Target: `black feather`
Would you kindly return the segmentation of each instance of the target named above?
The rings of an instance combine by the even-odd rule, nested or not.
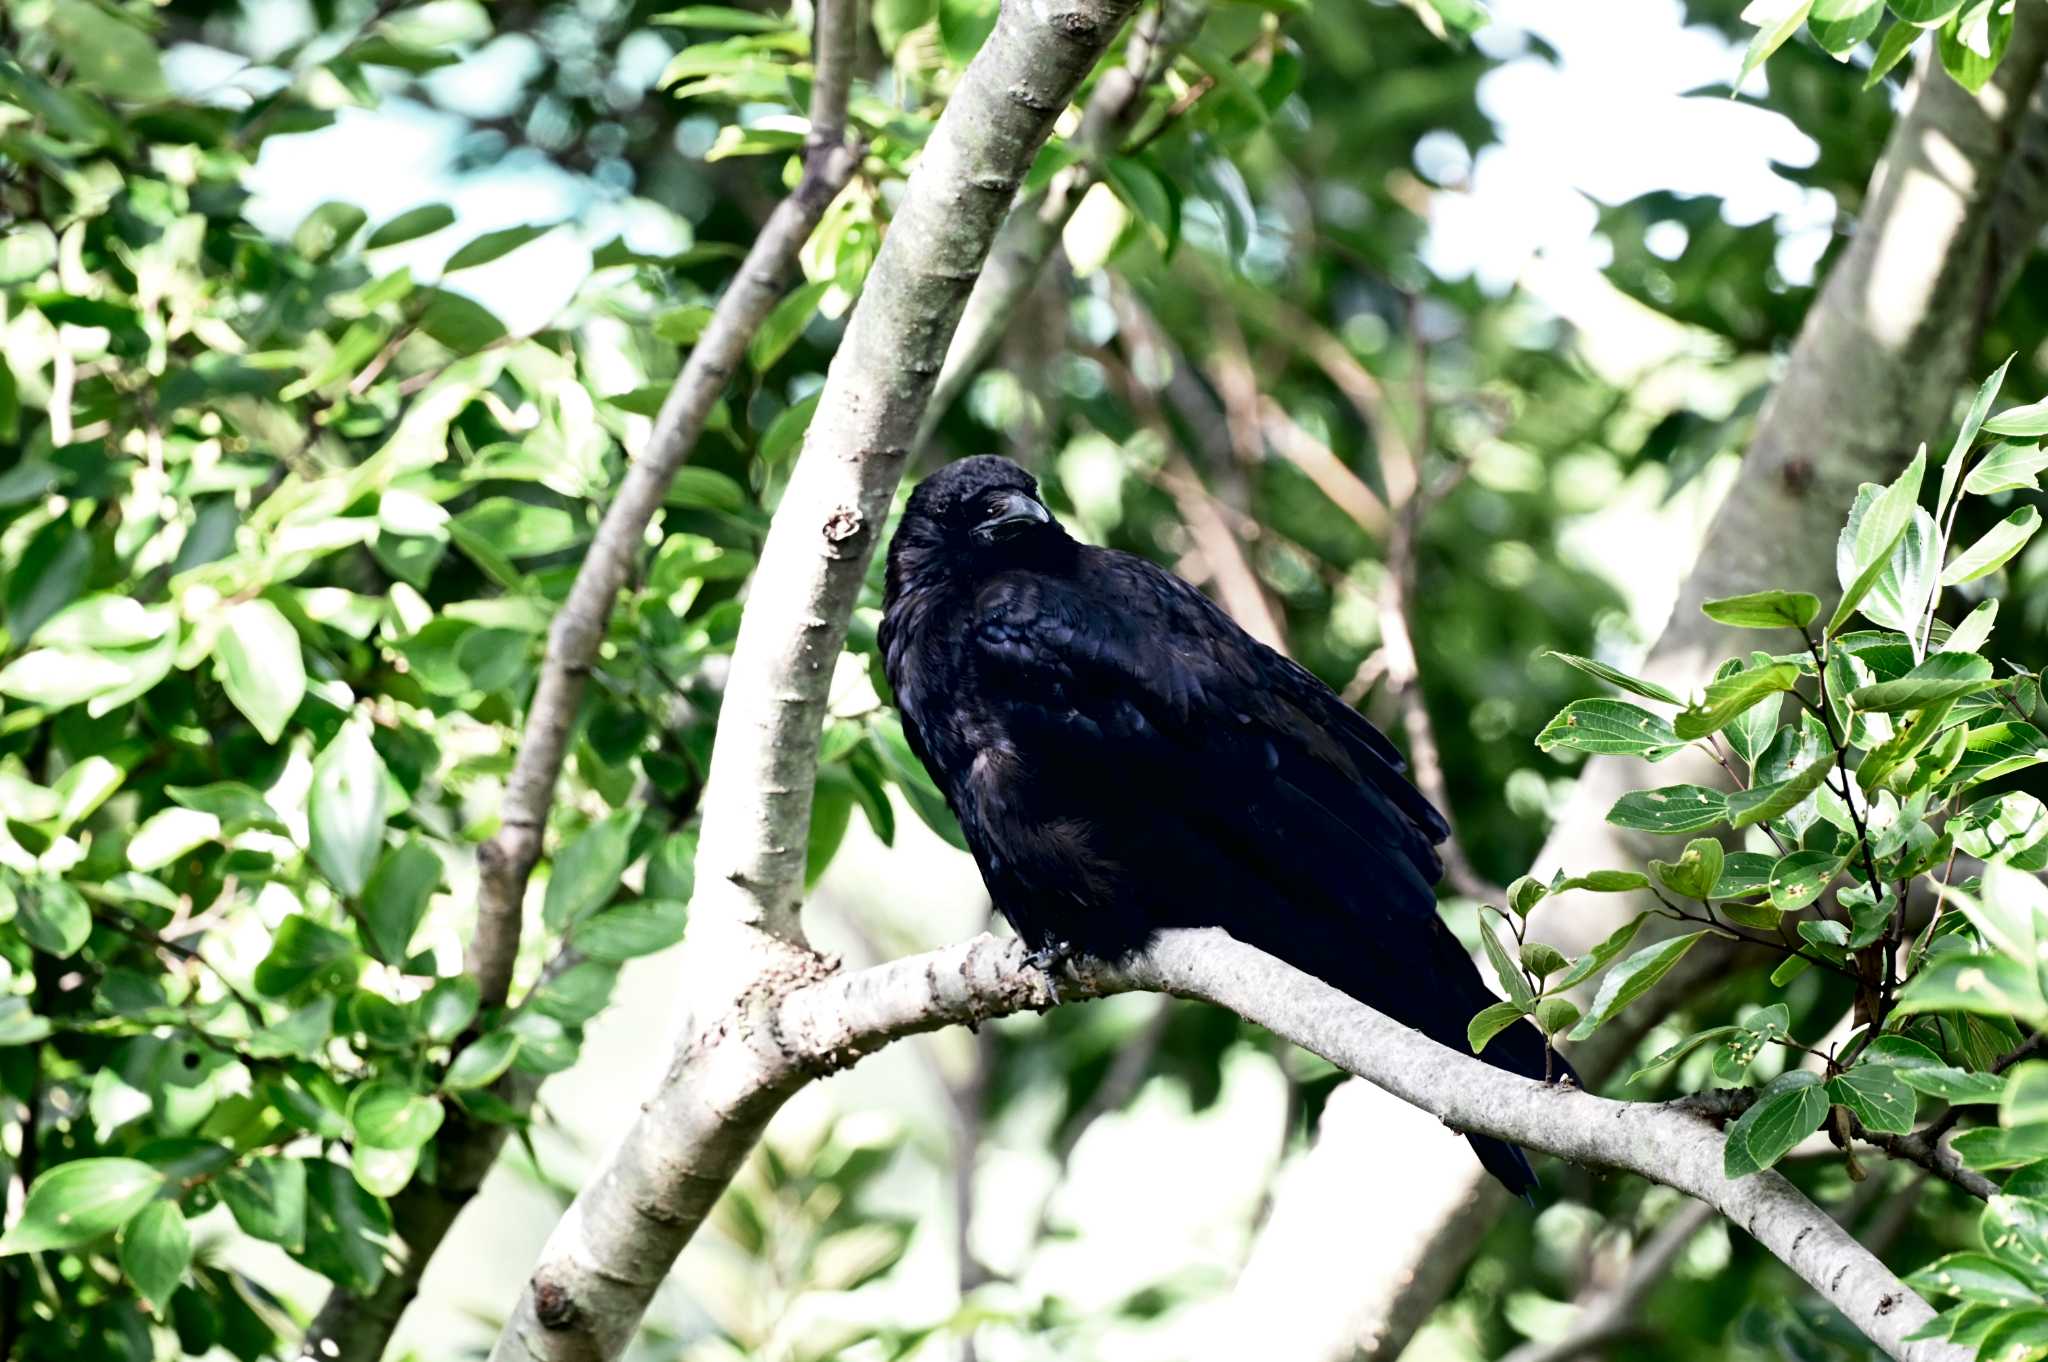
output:
[[[1310,672],[1252,638],[1192,587],[1147,560],[1077,543],[1036,507],[1036,483],[1012,463],[985,455],[951,464],[917,486],[890,549],[881,645],[908,739],[953,808],[996,906],[1033,948],[1115,958],[1141,947],[1163,926],[1219,926],[1461,1052],[1468,1019],[1496,999],[1435,910],[1445,820],[1409,782],[1393,745]],[[1532,1027],[1513,1026],[1484,1051],[1486,1061],[1531,1078],[1545,1076],[1544,1042]],[[1472,1138],[1483,1164],[1510,1189],[1525,1195],[1536,1183],[1522,1152],[1497,1140]]]

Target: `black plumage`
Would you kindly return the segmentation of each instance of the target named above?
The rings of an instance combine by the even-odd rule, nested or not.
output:
[[[951,464],[917,485],[890,548],[881,647],[909,741],[951,804],[996,906],[1036,952],[1115,958],[1140,947],[1163,926],[1219,926],[1461,1052],[1467,1021],[1496,999],[1435,909],[1445,820],[1405,778],[1401,757],[1385,737],[1305,668],[1253,639],[1192,586],[1140,557],[1078,543],[1045,511],[1033,479],[1010,461],[983,455]],[[1532,1078],[1546,1075],[1543,1039],[1531,1026],[1513,1026],[1484,1051],[1487,1062]],[[1525,1194],[1535,1181],[1522,1152],[1497,1140],[1472,1138],[1483,1164],[1510,1189]]]

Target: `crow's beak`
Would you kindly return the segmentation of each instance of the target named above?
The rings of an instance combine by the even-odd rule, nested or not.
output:
[[[1050,514],[1039,502],[1023,492],[1010,492],[1001,498],[1001,509],[975,527],[977,534],[992,540],[1006,539],[1036,526],[1050,523]]]

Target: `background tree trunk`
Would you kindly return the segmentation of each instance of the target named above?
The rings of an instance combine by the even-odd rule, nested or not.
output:
[[[1875,173],[1855,237],[1812,306],[1782,377],[1761,413],[1739,476],[1715,519],[1665,630],[1639,671],[1685,694],[1741,646],[1730,631],[1699,614],[1701,601],[1776,586],[1837,596],[1833,547],[1858,483],[1890,478],[1923,439],[1933,447],[1951,432],[1956,394],[1972,380],[1982,330],[2036,242],[2048,211],[2048,93],[2041,78],[2048,49],[2048,10],[2023,5],[2009,53],[1992,83],[1972,97],[1927,60]],[[1426,1118],[1354,1083],[1331,1106],[1338,1119],[1286,1179],[1206,1357],[1241,1357],[1249,1339],[1263,1339],[1262,1356],[1290,1359],[1395,1358],[1450,1288],[1506,1200],[1459,1142],[1425,1139]],[[1655,769],[1613,757],[1590,761],[1534,872],[1639,866],[1651,844],[1604,821],[1613,801],[1631,788],[1717,778],[1712,766],[1686,772],[1682,756]],[[1542,923],[1544,934],[1569,952],[1595,944],[1641,906],[1616,896],[1598,896]],[[1595,1083],[1618,1056],[1579,1055],[1579,1069]]]

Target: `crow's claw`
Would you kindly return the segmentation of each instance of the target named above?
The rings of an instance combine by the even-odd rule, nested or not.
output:
[[[1026,963],[1043,974],[1052,1003],[1057,1004],[1062,1000],[1059,984],[1060,973],[1067,962],[1074,958],[1076,952],[1070,942],[1062,940],[1055,943],[1040,946],[1032,950],[1026,957]]]

